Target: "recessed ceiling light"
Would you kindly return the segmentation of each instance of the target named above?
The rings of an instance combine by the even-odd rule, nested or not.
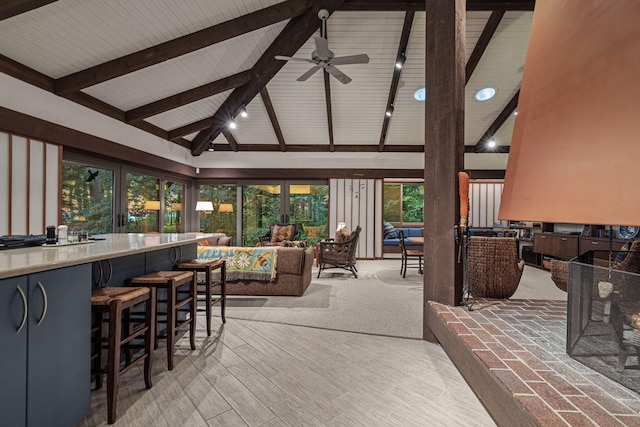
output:
[[[478,101],[482,102],[487,101],[491,99],[496,95],[497,89],[493,87],[485,87],[487,88],[480,89],[475,95],[475,99]]]
[[[419,102],[424,102],[426,98],[426,88],[424,87],[420,87],[414,91],[413,97],[414,99],[415,100]]]

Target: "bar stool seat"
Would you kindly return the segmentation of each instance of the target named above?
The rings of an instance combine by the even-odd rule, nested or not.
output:
[[[196,278],[197,288],[197,295],[204,295],[205,299],[205,308],[196,310],[206,313],[207,336],[211,336],[211,306],[219,302],[221,305],[221,315],[223,323],[226,323],[225,313],[226,297],[226,260],[219,259],[217,260],[203,260],[195,259],[190,261],[181,263],[175,267],[176,270],[187,271],[193,271]],[[220,279],[214,282],[213,277],[213,271],[220,269]],[[214,294],[213,289],[220,286],[219,297],[213,299],[212,296]],[[204,281],[198,280],[198,273],[204,273]]]
[[[96,375],[96,389],[100,389],[102,385],[102,377],[106,372],[107,378],[107,396],[108,424],[114,423],[116,418],[116,406],[120,375],[138,363],[144,360],[144,379],[147,390],[152,387],[151,373],[155,331],[156,290],[148,287],[107,287],[93,289],[91,298],[92,312],[96,318],[92,329],[93,345],[92,359],[95,363],[92,373]],[[142,304],[146,305],[143,317],[132,314],[132,309]],[[122,367],[121,358],[122,350],[127,350],[127,356]],[[144,336],[144,345],[137,344],[133,341]],[[103,355],[105,349],[107,353],[107,365],[105,369]],[[142,354],[132,353],[134,349],[143,349]],[[109,325],[105,337],[105,324]],[[122,328],[123,322],[127,328]],[[109,319],[104,319],[107,314]]]
[[[172,370],[174,365],[175,339],[178,329],[189,327],[191,349],[195,351],[196,305],[197,300],[195,278],[193,271],[159,271],[132,278],[127,281],[128,286],[142,285],[165,290],[157,293],[156,338],[156,349],[158,346],[157,339],[167,339],[167,359],[168,369]],[[166,333],[161,334],[159,324],[166,323]],[[166,305],[166,311],[160,311],[160,305]],[[184,313],[181,319],[180,313]]]

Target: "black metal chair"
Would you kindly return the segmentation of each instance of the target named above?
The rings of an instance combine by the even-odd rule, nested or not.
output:
[[[318,279],[323,270],[331,268],[341,268],[350,271],[357,279],[356,256],[355,257],[361,227],[357,226],[348,239],[342,242],[337,242],[332,239],[328,239],[319,243],[319,266]]]
[[[423,260],[424,254],[422,248],[418,249],[407,249],[404,239],[405,239],[403,230],[398,230],[399,246],[400,244],[402,258],[401,271],[400,273],[404,279],[406,275],[407,268],[418,268],[420,274],[423,274]]]

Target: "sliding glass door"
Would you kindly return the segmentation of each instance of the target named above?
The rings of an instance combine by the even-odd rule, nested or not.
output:
[[[271,224],[288,224],[293,223],[299,226],[299,240],[308,240],[311,245],[327,236],[328,212],[328,183],[310,183],[287,181],[277,183],[269,184],[251,184],[242,186],[242,198],[243,214],[242,219],[243,241],[245,245],[256,245],[259,235],[266,233]]]

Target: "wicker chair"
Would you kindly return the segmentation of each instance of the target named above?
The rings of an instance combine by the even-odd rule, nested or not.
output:
[[[492,237],[472,236],[469,243],[468,254],[469,282],[470,290],[474,297],[499,298],[509,298],[514,294],[518,286],[523,272],[524,262],[518,259],[517,239],[510,237],[504,238]]]
[[[636,273],[640,273],[640,240],[636,240],[631,245],[627,255],[623,261],[611,267],[615,270]],[[564,260],[552,260],[551,265],[551,278],[558,288],[566,292],[568,288],[568,268],[569,262]],[[594,258],[593,262],[595,266],[604,267],[608,267],[608,261]]]
[[[323,270],[331,268],[341,268],[350,271],[357,279],[356,258],[356,251],[361,227],[357,226],[348,239],[342,242],[336,242],[331,239],[319,242],[319,264],[318,279]]]

